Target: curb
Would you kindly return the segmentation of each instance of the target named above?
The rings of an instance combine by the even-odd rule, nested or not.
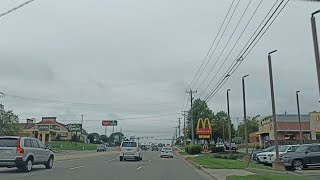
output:
[[[184,157],[178,152],[179,153],[176,153],[186,164],[192,168],[195,168],[200,170],[208,175],[215,180],[219,180],[211,174],[204,170],[202,166]]]
[[[79,159],[88,158],[102,156],[106,155],[110,155],[118,153],[119,152],[113,151],[110,152],[106,154],[97,153],[85,156],[77,156],[71,157],[73,156],[68,157],[58,156],[55,157],[55,161],[58,162],[69,160]]]
[[[268,170],[264,169],[250,168],[245,168],[245,170],[253,173],[258,173],[267,174],[271,173],[280,174],[285,174],[297,176],[303,176],[303,174],[300,174],[295,172],[287,171],[282,171],[284,172],[280,171]]]

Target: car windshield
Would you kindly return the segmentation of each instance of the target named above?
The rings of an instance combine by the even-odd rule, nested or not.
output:
[[[303,153],[306,152],[306,151],[309,146],[300,146],[295,152],[299,153]]]
[[[0,147],[16,147],[17,145],[17,138],[0,138]]]
[[[136,147],[137,145],[137,143],[135,142],[123,142],[122,145],[122,147]]]
[[[274,146],[270,146],[272,147],[269,147],[263,150],[263,152],[270,152],[274,150]]]
[[[289,147],[290,146],[279,146],[279,152],[286,152]],[[272,151],[275,152],[275,149]]]

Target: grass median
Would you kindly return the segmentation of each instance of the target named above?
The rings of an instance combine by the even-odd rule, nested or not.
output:
[[[49,145],[51,149],[56,150],[54,151],[69,150],[75,150],[79,151],[84,150],[96,150],[97,146],[98,146],[97,144],[93,144],[81,143],[77,142],[77,144],[74,142],[71,143],[70,141],[52,141]]]
[[[247,168],[247,162],[246,162],[239,160],[224,159],[218,158],[214,158],[213,155],[207,154],[209,155],[203,155],[187,158],[190,160],[204,167],[204,168],[219,169],[243,169]],[[249,166],[250,168],[267,169],[271,170],[272,168],[270,167],[254,163],[249,163]]]
[[[262,175],[257,175],[239,176],[229,176],[225,179],[230,180],[280,180],[278,179],[285,180],[313,180],[313,178],[309,178],[300,176],[295,176],[277,175],[272,175],[260,174]]]

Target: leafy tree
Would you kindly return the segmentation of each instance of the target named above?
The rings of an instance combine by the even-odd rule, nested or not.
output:
[[[196,134],[196,128],[198,119],[201,118],[203,119],[208,118],[212,124],[213,117],[213,113],[212,110],[210,110],[206,102],[201,100],[202,99],[196,99],[193,104],[193,119],[194,135],[195,139],[198,139],[198,137]],[[192,134],[191,127],[191,110],[190,108],[187,118],[187,126],[189,130],[188,132],[188,136],[191,140],[191,132]]]
[[[224,140],[222,141],[227,142],[229,137],[228,126],[228,116],[226,112],[222,111],[219,112],[215,114],[217,115],[214,116],[212,128],[213,129],[213,133],[214,141],[217,142],[217,139]],[[233,124],[231,124],[231,137],[234,138],[236,133],[235,133],[236,131]]]
[[[121,142],[121,138],[125,136],[120,132],[114,132],[116,133],[112,133],[109,137],[109,141],[113,143],[114,141],[114,139],[115,135],[119,135],[120,140]],[[118,141],[116,141],[115,144],[118,145],[121,143]]]
[[[257,122],[259,115],[256,116],[252,118],[248,117],[247,118],[247,123],[248,137],[248,141],[249,139],[249,134],[256,132],[259,130],[259,127]],[[239,136],[240,136],[244,138],[245,138],[245,132],[244,123],[242,123],[238,126],[238,130]]]
[[[79,139],[77,135],[75,134],[73,134],[71,140],[73,142],[79,142]]]
[[[90,143],[94,143],[94,135],[92,134],[88,134],[88,138],[90,142]]]
[[[100,137],[101,141],[106,142],[110,141],[109,140],[109,138],[105,135],[101,135]]]
[[[6,111],[0,103],[0,135],[7,135],[9,136],[14,135],[18,135],[21,129],[21,125],[19,123],[18,116],[11,111]]]

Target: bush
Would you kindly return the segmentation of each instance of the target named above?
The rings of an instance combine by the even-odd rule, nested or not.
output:
[[[221,147],[216,147],[216,150],[214,150],[218,153],[219,152],[224,152],[224,147],[219,146]]]
[[[235,160],[238,159],[238,156],[234,155],[231,154],[229,157],[229,159]]]
[[[228,159],[228,156],[222,156],[222,159]]]
[[[192,155],[196,154],[200,154],[201,152],[201,146],[199,145],[190,145],[192,144],[188,145],[186,148],[186,151],[187,153]]]
[[[215,158],[221,158],[221,155],[217,154],[217,155],[212,156]]]
[[[257,145],[256,144],[255,149],[260,149],[263,148],[259,146],[261,145]]]

